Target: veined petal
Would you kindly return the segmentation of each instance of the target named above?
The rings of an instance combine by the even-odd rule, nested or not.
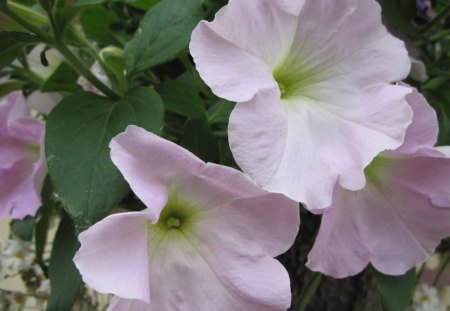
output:
[[[7,168],[0,168],[0,217],[10,216],[15,219],[21,219],[28,215],[34,215],[41,204],[40,189],[36,189],[35,186],[33,172],[33,163],[26,159],[18,160],[11,166]]]
[[[28,108],[18,99],[22,96],[18,92],[14,92],[5,97],[0,100],[0,216],[9,216],[15,219],[23,218],[28,215],[34,215],[40,206],[41,202],[40,194],[47,170],[43,145],[45,127],[42,122],[28,116]]]
[[[241,288],[234,288],[222,280],[217,273],[224,272],[223,267],[219,267],[219,271],[206,260],[199,251],[200,246],[193,236],[177,232],[172,232],[165,236],[166,241],[162,241],[149,251],[154,254],[151,258],[150,273],[151,283],[156,285],[151,287],[152,308],[148,310],[172,310],[195,311],[225,311],[229,310],[244,311],[265,311],[286,310],[286,306],[268,306],[263,304],[255,297],[242,297]],[[268,278],[277,277],[273,272],[279,272],[272,270],[259,270],[259,276]],[[235,259],[234,264],[241,265],[248,259],[244,256]],[[275,282],[272,287],[279,288],[281,284]],[[253,279],[253,285],[258,283],[259,279]],[[253,261],[253,265],[258,265],[258,261]],[[242,279],[249,275],[241,275]],[[289,290],[289,283],[287,283],[287,287]],[[272,303],[276,305],[277,301]],[[225,258],[222,263],[226,262]]]
[[[266,1],[256,0],[238,1],[234,0],[217,12],[214,22],[201,22],[193,32],[190,45],[190,51],[194,58],[197,69],[202,77],[212,89],[214,93],[229,100],[241,102],[250,100],[259,90],[270,88],[279,89],[272,75],[273,70],[279,62],[289,51],[297,25],[297,18],[283,9],[288,9],[292,4],[285,3],[281,5],[276,1]]]
[[[385,158],[377,159],[371,170],[370,179],[364,189],[354,192],[347,191],[337,187],[335,192],[339,199],[333,200],[333,205],[323,213],[321,227],[314,246],[309,255],[307,266],[311,269],[336,277],[344,277],[359,273],[370,261],[378,271],[388,274],[399,275],[425,260],[434,250],[442,239],[450,235],[450,186],[450,159],[425,156],[410,155],[409,157]]]
[[[263,61],[268,67],[273,69],[280,59],[284,57],[289,50],[293,42],[295,33],[297,26],[297,17],[282,10],[278,0],[257,0],[237,1],[233,0],[216,13],[214,21],[205,24],[215,33],[238,48]],[[267,46],[267,42],[272,43]]]
[[[193,32],[190,45],[190,51],[193,56],[196,63],[196,67],[203,80],[206,81],[216,95],[232,101],[243,101],[250,100],[259,91],[265,89],[278,89],[277,85],[272,76],[271,69],[259,59],[247,52],[238,48],[232,43],[228,41],[210,29],[209,25],[202,21]]]
[[[112,161],[117,166],[128,182],[135,193],[152,212],[152,222],[157,223],[161,211],[166,203],[168,198],[168,189],[172,182],[199,169],[203,162],[186,150],[178,147],[174,148],[175,144],[162,139],[155,135],[135,126],[129,125],[124,133],[120,134],[113,139],[110,144]]]
[[[150,219],[148,211],[132,212],[110,215],[79,235],[81,246],[73,259],[83,278],[84,281],[97,291],[104,293],[112,293],[123,298],[138,299],[148,302],[150,301],[150,288],[148,264],[149,262],[147,226]]]
[[[404,43],[398,39],[389,34],[381,22],[381,10],[379,4],[372,0],[344,0],[334,1],[332,6],[327,0],[317,0],[313,1],[305,1],[298,20],[298,29],[290,52],[283,65],[295,75],[295,71],[303,72],[311,84],[316,82],[327,81],[342,84],[342,82],[358,91],[371,85],[393,82],[406,78],[410,69],[410,61]]]
[[[355,190],[364,186],[365,181],[363,170],[381,150],[396,147],[401,144],[404,132],[410,121],[412,113],[404,98],[409,89],[395,86],[387,86],[366,98],[363,105],[340,110],[331,105],[308,98],[280,101],[274,92],[262,92],[249,102],[237,104],[230,117],[229,126],[229,138],[230,146],[236,161],[245,172],[264,188],[270,191],[279,192],[295,200],[305,203],[309,209],[320,209],[328,207],[331,203],[332,189],[338,179],[344,187]]]
[[[294,242],[300,225],[299,210],[297,203],[279,194],[268,193],[253,197],[236,199],[225,203],[217,207],[206,210],[197,224],[199,228],[199,238],[209,245],[217,244],[222,245],[226,245],[231,249],[238,249],[244,247],[247,252],[264,253],[274,257],[278,256],[288,250]],[[276,226],[270,230],[261,230],[261,228],[269,228],[273,223],[283,224],[279,226]]]
[[[398,148],[387,153],[388,154],[411,154],[422,148],[433,147],[436,143],[439,129],[438,126],[438,122],[436,112],[427,102],[425,98],[414,88],[412,88],[412,93],[407,96],[407,101],[413,110],[413,120],[411,124],[407,129],[405,136],[404,143]]]

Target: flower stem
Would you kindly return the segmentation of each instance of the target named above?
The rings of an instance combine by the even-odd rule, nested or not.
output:
[[[320,284],[322,278],[322,274],[317,272],[315,272],[304,290],[302,294],[302,298],[299,304],[296,308],[293,308],[293,311],[304,311],[308,305],[314,295]]]
[[[436,286],[440,279],[440,278],[448,265],[450,262],[450,252],[449,252],[445,261],[441,266],[434,279],[432,285],[435,286]]]
[[[99,90],[107,96],[114,100],[117,100],[121,98],[119,95],[103,83],[94,75],[91,73],[90,69],[86,67],[70,49],[61,41],[56,39],[43,30],[30,24],[19,16],[13,11],[9,9],[6,3],[1,3],[0,8],[6,14],[26,29],[40,37],[41,40],[48,45],[53,47],[57,49],[65,58],[68,63],[80,74],[84,76],[87,80]]]

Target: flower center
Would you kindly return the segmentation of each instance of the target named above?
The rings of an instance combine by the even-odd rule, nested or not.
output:
[[[288,60],[286,60],[283,62],[273,70],[273,76],[277,83],[279,87],[282,99],[286,99],[293,98],[301,92],[304,87],[308,85],[309,81],[308,82],[309,73],[301,69],[303,67],[300,65]]]
[[[385,164],[390,160],[387,157],[378,155],[378,156],[374,158],[370,164],[364,169],[364,173],[368,181],[372,181],[373,182],[379,179],[380,179],[380,175],[384,169]]]
[[[168,229],[176,228],[179,228],[181,224],[181,222],[179,218],[173,217],[171,217],[167,220],[166,225]]]
[[[169,198],[160,215],[160,219],[156,225],[151,225],[151,228],[155,226],[162,230],[166,232],[174,230],[182,230],[180,231],[188,230],[192,227],[194,218],[195,220],[196,210],[194,206],[181,198],[179,196],[175,191],[170,191]]]

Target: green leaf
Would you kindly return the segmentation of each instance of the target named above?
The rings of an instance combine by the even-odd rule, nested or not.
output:
[[[108,0],[76,0],[74,3],[74,5],[80,6],[91,5],[95,5],[103,3],[107,1]]]
[[[126,0],[125,2],[129,5],[136,8],[144,10],[148,10],[149,9],[161,1],[162,0]]]
[[[78,74],[73,70],[71,66],[64,62],[62,62],[55,71],[44,83],[41,88],[41,92],[61,92],[66,91],[71,93],[80,90],[80,86],[77,84]]]
[[[119,17],[113,11],[109,10],[99,7],[93,7],[85,10],[84,12],[80,17],[80,22],[85,33],[89,37],[101,45],[121,45],[120,41],[111,30],[110,25],[120,21]]]
[[[4,35],[0,35],[0,46],[2,47],[0,50],[0,70],[1,70],[5,67],[11,64],[20,53],[22,49],[23,49],[25,45],[21,42]]]
[[[108,47],[100,50],[100,55],[109,70],[114,76],[117,81],[120,90],[126,93],[125,69],[125,60],[123,56],[123,50],[115,47]]]
[[[417,39],[423,39],[419,32],[414,28],[411,22],[414,18],[416,14],[416,2],[409,0],[379,0],[380,6],[381,4],[383,14],[389,21],[391,23],[400,29],[402,33],[412,38]]]
[[[51,287],[51,291],[47,306],[47,311],[70,311],[77,297],[79,296],[82,282],[80,274],[73,261],[74,256],[79,247],[79,244],[73,224],[69,216],[65,215],[62,219],[59,226],[54,240],[50,259],[49,274]]]
[[[0,97],[2,97],[14,91],[19,90],[21,89],[24,84],[24,82],[20,81],[15,81],[11,82],[7,82],[3,84],[0,84]]]
[[[48,277],[48,268],[44,260],[44,253],[47,242],[48,231],[52,214],[53,209],[56,205],[56,202],[52,199],[53,189],[49,176],[47,175],[45,179],[41,195],[43,203],[39,209],[36,215],[36,223],[34,229],[35,247],[36,261],[40,266],[46,276]]]
[[[166,80],[156,88],[163,100],[166,110],[173,112],[186,117],[196,118],[200,118],[205,116],[205,110],[203,106],[202,101],[200,97],[196,91],[187,83],[181,81],[175,80]]]
[[[383,274],[373,269],[379,292],[381,301],[384,311],[402,311],[406,310],[410,303],[412,298],[416,282],[416,276],[415,267],[402,276],[392,276]]]
[[[133,74],[144,70],[151,67],[168,61],[176,57],[181,51],[187,47],[189,42],[191,33],[202,17],[201,5],[199,0],[164,0],[154,6],[146,13],[134,38],[125,45],[125,55],[127,62],[126,66],[128,74]]]
[[[13,220],[11,223],[11,231],[15,234],[21,239],[25,241],[31,241],[33,237],[33,232],[35,224],[35,218],[33,217],[27,216],[27,217],[21,220]]]
[[[120,201],[129,189],[127,184],[120,173],[111,161],[110,156],[109,144],[112,138],[124,131],[128,125],[134,124],[157,134],[162,125],[163,115],[163,106],[160,98],[154,90],[142,87],[132,91],[122,99],[115,102],[103,97],[87,92],[80,92],[66,98],[53,109],[47,121],[46,138],[46,153],[50,177],[54,187],[64,206],[80,229],[86,228],[106,216]]]
[[[215,162],[218,155],[218,149],[217,142],[212,134],[209,124],[205,118],[197,118],[193,119],[189,119],[186,123],[183,130],[183,134],[181,142],[182,146],[190,151],[206,162]]]

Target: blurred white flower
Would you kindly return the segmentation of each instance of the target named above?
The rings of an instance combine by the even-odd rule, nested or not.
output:
[[[9,308],[9,309],[6,310],[13,311],[22,311],[22,309],[26,306],[28,297],[23,293],[18,292],[14,292],[11,296]]]
[[[412,310],[415,311],[446,311],[446,308],[440,300],[439,298],[437,289],[435,287],[425,284],[421,284],[416,290],[414,294]]]
[[[45,48],[45,44],[37,44],[33,49],[27,56],[27,60],[30,70],[42,79],[47,80],[55,71],[61,63],[63,61],[63,57],[58,51],[54,49],[50,49],[46,50],[45,55],[48,65],[46,66],[43,65],[41,59],[41,54]]]
[[[4,267],[14,272],[18,272],[31,266],[33,255],[30,244],[31,243],[16,239],[10,239],[7,244],[5,248],[1,250],[0,255],[0,264]]]
[[[90,68],[92,74],[96,77],[103,83],[107,86],[111,88],[111,85],[107,76],[104,72],[100,66],[98,62],[95,62]],[[104,94],[100,91],[93,85],[83,76],[80,76],[77,82],[85,91],[89,91],[99,95],[103,95]]]

